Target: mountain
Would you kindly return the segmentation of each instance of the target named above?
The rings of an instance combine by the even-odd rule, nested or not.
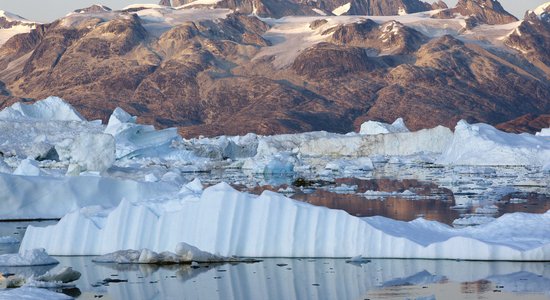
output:
[[[542,5],[533,11],[527,11],[523,20],[520,25],[511,32],[507,37],[505,41],[506,45],[521,52],[532,61],[540,61],[546,66],[550,66],[550,2]]]
[[[432,12],[401,16],[290,16],[283,19],[265,19],[220,8],[180,8],[152,5],[147,7],[134,6],[118,11],[103,10],[70,14],[50,24],[37,25],[33,31],[13,36],[0,49],[0,108],[19,100],[41,99],[54,94],[66,99],[89,119],[107,119],[113,109],[119,106],[146,122],[161,127],[178,126],[184,136],[255,133],[268,134],[324,130],[338,132],[356,131],[364,120],[392,121],[402,116],[412,130],[440,125],[454,126],[459,119],[496,124],[507,122],[525,115],[541,115],[550,112],[550,67],[545,50],[548,32],[543,13],[535,14],[538,21],[529,19],[511,24],[472,27],[469,31],[464,29],[464,17],[445,19],[431,18]]]
[[[468,29],[476,26],[480,24],[487,24],[491,25],[512,23],[513,22],[518,21],[516,17],[507,12],[497,0],[459,0],[454,8],[444,10],[435,15],[436,18],[454,18],[456,14],[466,17],[466,23]]]
[[[200,0],[195,1],[181,0],[161,0],[159,4],[161,5],[177,7],[181,6],[192,7],[198,7],[227,8],[237,10],[242,13],[247,14],[253,13],[262,17],[272,17],[279,18],[284,16],[301,15],[370,15],[378,16],[395,15],[425,11],[437,8],[442,8],[447,6],[441,1],[437,2],[432,5],[418,0],[308,0]]]

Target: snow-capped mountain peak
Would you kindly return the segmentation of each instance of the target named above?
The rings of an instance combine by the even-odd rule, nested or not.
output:
[[[547,2],[539,6],[532,11],[527,12],[529,13],[534,13],[539,19],[543,21],[550,22],[550,2]]]
[[[22,17],[12,13],[2,10],[0,10],[0,20],[4,20],[7,22],[11,22],[30,23],[35,23]]]

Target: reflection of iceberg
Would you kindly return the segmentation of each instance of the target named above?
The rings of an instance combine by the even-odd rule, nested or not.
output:
[[[497,260],[550,260],[550,212],[541,215],[518,213],[505,215],[488,224],[473,228],[456,229],[437,222],[418,219],[411,222],[402,222],[380,217],[357,218],[342,211],[319,207],[296,201],[268,191],[259,196],[239,192],[223,183],[205,189],[202,193],[190,192],[183,189],[175,199],[160,201],[146,201],[139,203],[124,200],[112,211],[98,213],[75,211],[68,214],[56,225],[43,228],[29,226],[21,244],[21,250],[43,247],[50,253],[60,255],[91,255],[104,254],[123,249],[138,249],[147,248],[155,252],[170,251],[181,241],[211,253],[224,256],[265,257],[349,257],[360,255],[365,257]]]
[[[92,264],[89,257],[59,257],[61,264],[70,265],[75,269],[84,270],[82,277],[76,284],[85,291],[108,293],[114,299],[152,300],[159,299],[180,299],[182,294],[188,299],[265,299],[269,300],[290,299],[361,299],[368,291],[389,285],[401,278],[417,279],[417,283],[438,277],[444,277],[451,281],[458,282],[478,281],[494,276],[505,278],[511,274],[522,272],[536,276],[545,274],[544,264],[540,263],[449,261],[441,260],[375,260],[360,267],[346,264],[344,260],[332,259],[299,260],[295,259],[267,259],[262,262],[253,264],[239,264],[211,265],[207,268],[192,269],[188,267],[166,267],[134,266],[129,270],[120,269],[120,265]],[[123,284],[115,284],[105,287],[94,288],[90,285],[109,277],[115,273],[119,279],[128,279],[133,283]],[[545,290],[547,286],[531,285],[528,292],[539,292]],[[288,264],[284,267],[278,267],[280,263]],[[536,281],[541,285],[547,282]]]
[[[429,272],[425,270],[413,275],[402,278],[398,278],[387,281],[382,284],[383,287],[395,286],[410,285],[416,285],[436,283],[440,283],[447,280],[446,276],[434,275]]]
[[[550,278],[545,277],[532,273],[524,271],[503,275],[496,275],[488,277],[487,280],[491,281],[497,285],[502,286],[502,289],[506,291],[518,293],[527,293],[535,291],[549,295],[550,295]]]

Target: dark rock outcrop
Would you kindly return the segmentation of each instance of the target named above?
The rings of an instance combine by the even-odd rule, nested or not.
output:
[[[525,54],[532,60],[536,60],[541,62],[550,68],[550,4],[540,16],[531,11],[526,12],[524,19],[518,27],[506,38],[505,43],[508,46]]]
[[[481,24],[487,24],[491,25],[500,24],[505,24],[517,21],[517,18],[507,12],[497,0],[459,0],[457,4],[454,8],[442,11],[432,17],[437,18],[453,18],[456,13],[467,17],[467,28],[469,29]]]

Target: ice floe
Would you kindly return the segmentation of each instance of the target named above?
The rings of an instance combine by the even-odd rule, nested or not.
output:
[[[56,264],[59,262],[51,257],[44,249],[40,248],[30,249],[22,251],[17,254],[6,254],[0,255],[0,266],[4,267],[25,266],[32,266],[51,265]]]
[[[94,262],[105,263],[136,264],[189,264],[192,262],[202,263],[215,262],[224,262],[237,261],[237,259],[219,256],[201,250],[191,245],[184,243],[178,243],[174,252],[165,251],[160,253],[157,253],[148,249],[134,250],[121,250],[111,253],[109,253],[93,259]]]

